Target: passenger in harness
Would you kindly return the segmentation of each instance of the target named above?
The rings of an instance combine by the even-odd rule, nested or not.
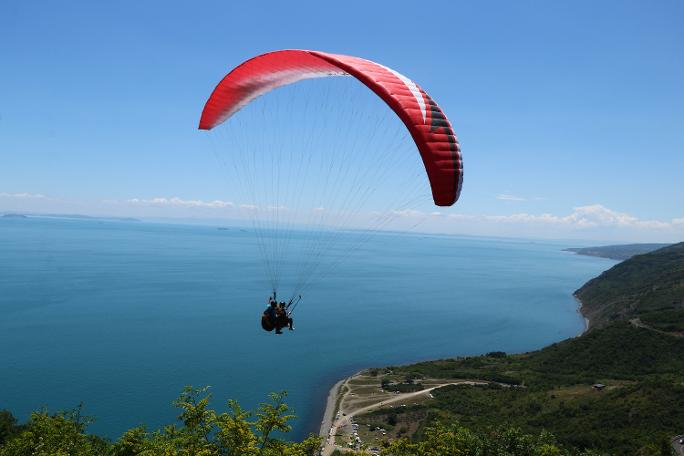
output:
[[[275,334],[282,334],[282,328],[287,326],[290,331],[294,331],[293,324],[293,320],[291,317],[292,310],[288,313],[288,309],[292,303],[292,299],[287,305],[283,300],[278,304],[275,292],[274,292],[273,296],[269,296],[268,302],[268,306],[262,315],[261,324],[263,329],[270,332],[274,329],[276,330]],[[299,301],[297,301],[292,309],[293,311]]]
[[[287,307],[285,303],[281,301],[276,311],[277,316],[276,325],[276,334],[282,334],[281,328],[287,326],[290,331],[294,331],[293,324],[293,320],[290,316],[287,311]]]

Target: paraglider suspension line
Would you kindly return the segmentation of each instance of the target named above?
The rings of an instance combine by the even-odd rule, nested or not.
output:
[[[301,295],[300,295],[295,299],[296,298],[291,298],[286,307],[286,309],[288,312],[288,316],[292,315],[292,314],[297,306],[301,300]]]

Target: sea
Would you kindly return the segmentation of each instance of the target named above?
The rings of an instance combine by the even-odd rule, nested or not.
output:
[[[497,351],[526,352],[582,333],[585,324],[572,293],[586,281],[615,264],[612,260],[575,255],[561,250],[582,243],[419,234],[375,233],[331,273],[311,283],[294,313],[295,331],[279,335],[261,330],[260,320],[270,289],[254,233],[244,227],[33,217],[29,218],[0,218],[0,406],[24,421],[34,409],[65,410],[83,404],[83,414],[96,418],[89,431],[115,440],[127,429],[145,423],[150,430],[174,422],[179,412],[171,404],[185,386],[210,387],[215,408],[225,411],[227,399],[237,399],[244,408],[253,409],[268,398],[269,392],[288,391],[287,402],[297,417],[288,438],[297,439],[318,432],[329,388],[340,379],[362,369]],[[305,235],[290,242],[306,243]]]

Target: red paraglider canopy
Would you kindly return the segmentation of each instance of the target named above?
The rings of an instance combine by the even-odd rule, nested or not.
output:
[[[450,206],[458,200],[461,191],[463,171],[459,144],[450,123],[438,105],[414,82],[397,72],[380,64],[357,57],[306,50],[280,50],[260,55],[244,62],[230,72],[216,87],[204,107],[199,126],[200,129],[209,130],[221,123],[257,97],[279,87],[305,79],[332,76],[353,76],[379,96],[398,116],[407,127],[422,157],[431,185],[434,202],[439,206]]]

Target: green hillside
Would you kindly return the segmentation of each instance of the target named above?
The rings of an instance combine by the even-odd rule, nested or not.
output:
[[[596,278],[589,281],[574,294],[583,302],[582,313],[591,320],[590,329],[604,327],[616,321],[638,318],[646,324],[665,331],[684,331],[684,243],[680,243],[646,254],[635,256],[613,267]]]
[[[403,415],[422,418],[421,429],[439,422],[457,422],[472,429],[482,431],[492,426],[511,425],[520,427],[525,432],[537,433],[546,430],[555,435],[561,444],[580,449],[594,449],[611,454],[634,454],[643,446],[659,444],[684,430],[684,339],[633,326],[628,323],[619,323],[578,338],[570,339],[531,353],[502,356],[498,354],[428,362],[407,366],[387,368],[392,378],[465,378],[505,382],[515,387],[492,385],[487,387],[463,386],[446,387],[435,391],[432,401],[395,412],[395,419],[400,427]],[[602,392],[592,387],[597,382],[607,386]],[[388,413],[380,411],[374,414],[377,419]]]

